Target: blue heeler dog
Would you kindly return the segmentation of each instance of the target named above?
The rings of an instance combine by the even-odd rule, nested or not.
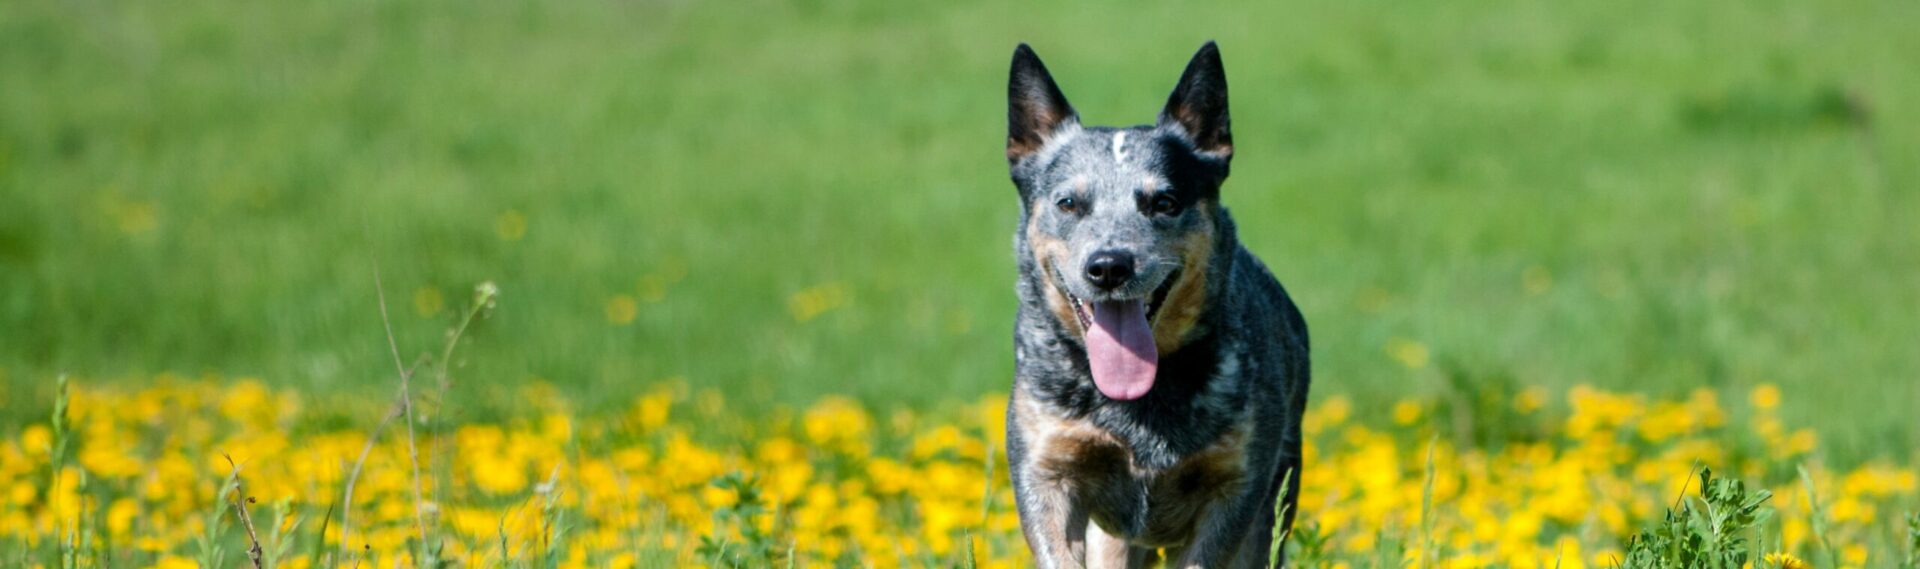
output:
[[[1301,462],[1300,423],[1309,385],[1309,348],[1305,321],[1274,276],[1237,241],[1232,219],[1218,197],[1233,153],[1225,75],[1217,48],[1210,41],[1192,58],[1154,126],[1084,127],[1039,58],[1024,43],[1014,52],[1009,87],[1008,161],[1023,207],[1022,228],[1014,235],[1020,273],[1015,341],[1016,372],[1008,417],[1008,452],[1024,535],[1040,567],[1139,567],[1158,562],[1159,548],[1176,567],[1265,567],[1283,480],[1288,509],[1281,527],[1290,527]]]

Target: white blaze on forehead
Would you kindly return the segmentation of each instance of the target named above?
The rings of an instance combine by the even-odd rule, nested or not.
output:
[[[1112,152],[1116,162],[1120,162],[1124,163],[1126,159],[1126,154],[1124,146],[1127,131],[1116,131],[1112,141]]]

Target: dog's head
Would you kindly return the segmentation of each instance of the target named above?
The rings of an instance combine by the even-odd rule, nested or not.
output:
[[[1006,155],[1025,211],[1024,239],[1047,303],[1064,328],[1083,339],[1096,385],[1109,398],[1125,400],[1141,397],[1153,386],[1159,355],[1179,349],[1205,307],[1207,265],[1213,254],[1219,219],[1218,192],[1228,173],[1232,147],[1224,72],[1216,45],[1209,41],[1192,57],[1155,125],[1122,128],[1084,126],[1039,58],[1024,43],[1014,51],[1009,84],[1009,132]]]

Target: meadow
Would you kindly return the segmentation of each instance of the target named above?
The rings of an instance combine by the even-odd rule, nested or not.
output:
[[[217,497],[235,456],[263,527],[284,511],[290,563],[344,563],[339,513],[350,510],[382,567],[424,540],[469,563],[724,564],[735,556],[873,566],[1020,562],[990,414],[1009,384],[1015,200],[1002,157],[1006,60],[1015,42],[1032,42],[1089,123],[1149,122],[1193,47],[1220,41],[1233,91],[1238,159],[1223,193],[1242,235],[1298,299],[1314,332],[1316,451],[1302,516],[1318,525],[1292,542],[1306,558],[1363,567],[1433,553],[1468,566],[1597,559],[1661,517],[1699,466],[1775,493],[1754,542],[1829,566],[1886,566],[1901,559],[1920,439],[1920,225],[1920,71],[1919,5],[1908,2],[1246,3],[1228,5],[798,2],[356,0],[254,4],[19,1],[0,4],[0,412],[3,563],[51,565],[67,543],[83,563],[133,565],[241,560],[236,522]],[[389,422],[398,360],[416,369],[417,417]],[[355,508],[339,508],[345,472],[368,447]],[[495,287],[497,304],[468,323],[481,282]],[[71,387],[68,427],[53,418],[62,375]],[[411,477],[406,440],[418,443],[423,475]],[[701,536],[759,549],[709,548]]]

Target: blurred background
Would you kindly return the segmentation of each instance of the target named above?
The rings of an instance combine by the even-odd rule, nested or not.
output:
[[[500,306],[472,329],[454,380],[473,415],[513,407],[516,385],[548,381],[579,401],[621,405],[660,380],[722,390],[741,411],[844,393],[876,406],[924,406],[1008,388],[1017,202],[1003,163],[1005,65],[1017,41],[1035,46],[1089,124],[1150,123],[1187,58],[1204,39],[1220,40],[1231,83],[1238,158],[1224,193],[1245,241],[1290,288],[1313,326],[1316,395],[1350,394],[1360,414],[1379,414],[1400,397],[1583,384],[1660,395],[1778,383],[1787,421],[1819,427],[1833,453],[1911,452],[1920,402],[1920,110],[1920,5],[1912,2],[1431,2],[1263,3],[1178,8],[1131,2],[1030,6],[1025,3],[344,0],[259,3],[30,0],[0,4],[0,407],[5,431],[44,417],[58,373],[95,385],[140,385],[160,375],[250,377],[328,398],[379,401],[394,382],[373,279],[378,267],[403,355],[437,349],[481,281],[501,288]]]

